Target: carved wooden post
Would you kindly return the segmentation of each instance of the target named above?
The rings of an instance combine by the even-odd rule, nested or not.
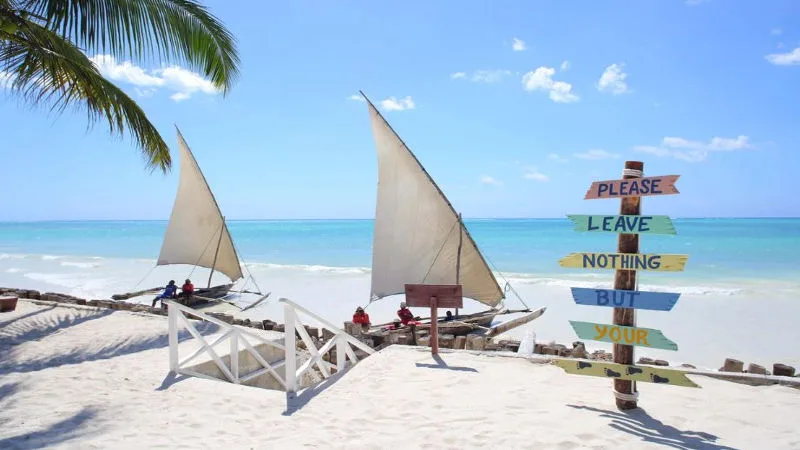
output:
[[[438,324],[437,301],[437,297],[433,295],[430,299],[431,318],[430,339],[431,354],[437,355],[439,350],[438,339]]]
[[[614,289],[621,290],[636,290],[636,270],[615,270]],[[620,233],[618,237],[618,253],[639,253],[639,235],[632,233]],[[633,346],[614,343],[613,348],[614,362],[621,364],[634,364]],[[635,326],[634,308],[613,308],[613,325]],[[641,215],[641,197],[633,196],[621,198],[620,215]],[[643,177],[643,162],[635,161],[626,161],[622,179],[639,178]],[[635,391],[635,382],[628,380],[614,379],[614,391],[624,394],[632,395]],[[617,397],[615,402],[619,410],[627,410],[637,408],[637,402],[633,400],[624,400]]]

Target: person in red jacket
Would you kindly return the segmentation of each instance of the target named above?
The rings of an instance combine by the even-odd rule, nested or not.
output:
[[[182,285],[180,297],[183,297],[188,298],[192,296],[194,291],[194,287],[190,280],[191,279],[186,279],[184,284]]]
[[[370,322],[369,315],[365,312],[363,308],[359,306],[356,310],[355,314],[353,316],[352,322],[355,324],[361,324],[363,330],[369,328]]]
[[[401,321],[402,325],[407,325],[410,323],[416,324],[415,318],[412,312],[407,307],[405,302],[400,302],[400,309],[396,312]]]

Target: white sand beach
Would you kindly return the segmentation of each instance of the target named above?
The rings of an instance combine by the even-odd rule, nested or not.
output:
[[[302,392],[287,410],[287,397],[281,392],[168,374],[167,317],[74,306],[51,307],[21,300],[15,312],[0,314],[0,448],[244,448],[561,448],[715,448],[776,449],[800,447],[796,416],[800,403],[800,390],[782,386],[755,387],[699,376],[690,376],[702,389],[639,383],[641,409],[623,414],[616,409],[609,380],[565,374],[560,368],[519,357],[492,356],[461,351],[443,351],[437,363],[426,349],[394,345],[369,357],[322,388]],[[207,322],[197,328],[205,334],[217,331]]]

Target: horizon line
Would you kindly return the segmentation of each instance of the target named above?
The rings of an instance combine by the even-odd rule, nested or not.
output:
[[[0,219],[0,224],[11,223],[46,223],[69,222],[169,222],[169,219],[50,219],[10,220]],[[374,221],[374,218],[250,218],[248,219],[226,219],[225,222],[237,222],[296,221]],[[675,216],[670,219],[677,220],[716,219],[800,219],[800,216],[687,216],[683,217]],[[464,217],[464,220],[569,220],[566,214],[562,217]],[[617,214],[590,214],[593,215],[612,216]]]

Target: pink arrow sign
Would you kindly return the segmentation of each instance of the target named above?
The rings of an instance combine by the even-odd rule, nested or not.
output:
[[[681,175],[669,175],[665,176],[659,176],[600,181],[593,182],[583,199],[594,199],[615,198],[678,194],[679,192],[674,184]]]

